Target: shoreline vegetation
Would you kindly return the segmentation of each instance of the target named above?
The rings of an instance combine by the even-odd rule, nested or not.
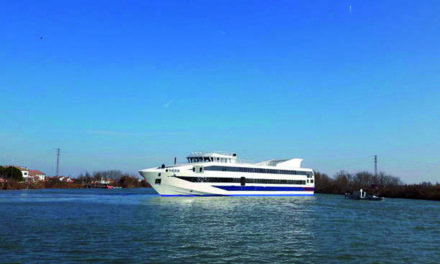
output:
[[[326,173],[315,172],[315,193],[336,194],[341,194],[341,195],[362,189],[369,194],[376,193],[379,197],[392,198],[418,199],[427,200],[433,200],[440,201],[440,184],[438,183],[434,184],[429,182],[423,182],[419,184],[405,184],[397,177],[380,172],[376,175],[366,171],[351,174],[344,171],[340,171],[330,178]]]
[[[22,177],[16,176],[5,177],[5,181],[0,181],[0,190],[10,190],[33,189],[52,189],[89,188],[106,188],[110,187],[129,188],[146,188],[151,187],[147,182],[134,175],[130,175],[129,173],[123,173],[118,170],[111,170],[107,171],[98,171],[91,174],[87,172],[85,174],[81,174],[76,178],[61,176],[48,177],[43,181],[24,181]]]
[[[331,177],[324,173],[319,172],[315,172],[315,193],[334,194],[340,194],[351,193],[357,190],[362,189],[369,194],[375,193],[376,195],[387,198],[401,198],[414,199],[433,200],[440,201],[440,183],[433,184],[429,182],[423,182],[419,184],[405,184],[397,177],[381,172],[377,175],[364,171],[353,174],[344,171],[340,171]],[[75,188],[107,188],[107,186],[125,188],[152,188],[149,184],[135,175],[124,173],[118,170],[98,171],[91,174],[87,172],[75,178],[59,176],[55,177],[47,177],[45,181],[24,181],[19,170],[15,171],[12,169],[9,171],[3,170],[3,181],[0,181],[0,190],[41,189],[49,189],[56,188],[60,189]]]

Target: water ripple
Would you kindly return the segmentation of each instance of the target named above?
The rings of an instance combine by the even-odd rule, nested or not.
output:
[[[99,263],[244,263],[254,262],[263,263],[362,263],[435,263],[440,256],[438,247],[440,228],[440,202],[394,199],[378,202],[344,200],[342,196],[322,195],[311,197],[174,197],[162,198],[147,189],[132,190],[47,190],[0,192],[0,256],[9,262],[62,263],[88,262]]]

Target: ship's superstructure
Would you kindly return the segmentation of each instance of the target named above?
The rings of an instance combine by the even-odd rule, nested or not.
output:
[[[314,174],[312,169],[301,168],[302,159],[274,160],[270,160],[258,163],[242,162],[238,160],[235,153],[209,152],[211,153],[193,153],[187,157],[188,163],[182,164],[164,165],[157,167],[138,171],[152,187],[162,196],[312,196],[314,193]]]

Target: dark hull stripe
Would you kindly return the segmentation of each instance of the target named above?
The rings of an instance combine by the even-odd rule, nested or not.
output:
[[[241,182],[241,178],[224,177],[210,177],[212,176],[204,177],[182,176],[173,176],[175,177],[184,180],[192,182],[197,182],[201,183],[205,182],[220,183],[239,183]],[[244,179],[247,184],[278,184],[276,185],[282,184],[305,185],[306,185],[306,180],[299,180],[274,179],[249,178]]]
[[[230,191],[314,191],[314,187],[281,187],[253,186],[212,186],[214,187],[225,190]]]

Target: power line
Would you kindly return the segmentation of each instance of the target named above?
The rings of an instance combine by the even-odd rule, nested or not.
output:
[[[375,176],[377,176],[377,155],[374,155],[374,168]]]
[[[57,148],[57,159],[56,172],[56,176],[59,176],[59,160],[60,152],[60,148]]]

